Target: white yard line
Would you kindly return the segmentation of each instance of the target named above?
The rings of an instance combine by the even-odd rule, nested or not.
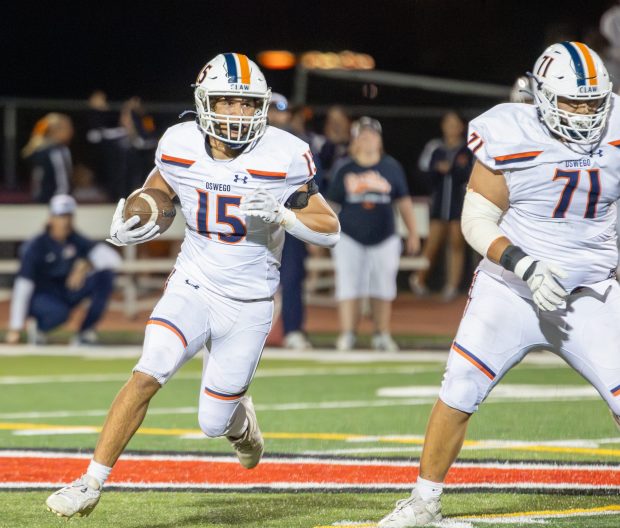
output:
[[[361,349],[353,352],[339,352],[332,349],[315,349],[308,351],[294,351],[282,348],[273,348],[267,347],[262,355],[264,359],[276,359],[310,361],[325,363],[357,363],[396,362],[400,363],[417,362],[438,362],[445,363],[448,356],[447,351],[422,350],[416,351],[388,353]],[[142,350],[142,346],[111,346],[89,347],[71,347],[67,345],[53,345],[41,346],[0,344],[0,356],[56,356],[79,357],[88,359],[101,360],[125,358],[138,358]],[[562,359],[548,352],[535,352],[527,355],[522,363],[534,365],[565,365]],[[201,352],[196,357],[201,357]]]
[[[599,399],[600,395],[595,388],[589,385],[560,385],[554,384],[544,385],[504,383],[495,387],[489,396],[488,402],[498,399],[514,401],[546,399],[550,398],[560,401],[566,401],[570,399]],[[435,385],[417,385],[399,387],[391,386],[377,389],[377,397],[396,398],[402,397],[406,398],[437,397],[440,389]]]
[[[255,404],[256,410],[264,412],[277,412],[299,410],[309,410],[355,408],[384,407],[418,405],[431,405],[436,399],[426,398],[424,399],[373,400],[351,401],[305,402],[275,404]],[[66,410],[54,411],[38,411],[7,413],[0,413],[0,419],[16,419],[69,418],[87,416],[103,416],[107,414],[107,409],[77,411]],[[153,407],[148,410],[149,415],[193,414],[198,412],[198,407],[162,408]]]
[[[574,464],[542,462],[523,462],[515,461],[499,462],[469,461],[465,462],[457,460],[454,464],[454,468],[517,470],[550,470],[587,471],[601,473],[620,471],[620,466],[614,465],[593,463]],[[417,468],[419,464],[413,461],[387,458],[382,459],[317,458],[300,454],[287,457],[274,457],[266,456],[261,460],[261,464],[272,465],[290,464],[295,465],[320,465]],[[179,452],[170,454],[154,453],[126,453],[122,455],[123,460],[146,461],[159,461],[163,462],[178,461],[212,462],[237,464],[238,460],[233,454],[226,456],[205,453],[200,455]],[[0,449],[0,458],[60,458],[87,459],[91,458],[92,454],[72,451],[34,450],[14,448],[16,449]],[[534,485],[544,487],[548,485],[553,487],[557,486],[570,488],[573,483],[551,483],[535,482]],[[487,483],[483,485],[529,486],[528,482],[501,482],[495,484]],[[472,482],[470,483],[450,484],[456,488],[471,488],[480,484]],[[617,488],[617,486],[602,485],[603,488]]]
[[[473,528],[480,524],[529,525],[549,525],[548,521],[554,519],[618,515],[620,514],[620,507],[616,505],[599,507],[569,510],[531,512],[520,512],[508,514],[462,517],[445,518],[441,521],[428,524],[435,528]],[[376,522],[370,521],[350,521],[344,520],[335,522],[333,524],[316,526],[313,528],[329,528],[333,527],[346,528],[377,528]]]
[[[338,449],[316,450],[302,452],[302,455],[306,455],[310,456],[315,455],[331,455],[335,456],[344,455],[367,454],[403,453],[418,453],[422,451],[422,446],[406,447],[370,447],[366,448]]]
[[[417,391],[420,397],[388,398],[368,400],[335,401],[313,402],[298,402],[267,404],[254,404],[257,410],[263,412],[279,412],[317,410],[334,410],[345,409],[429,405],[435,403],[438,387],[419,386],[412,391],[412,395]],[[499,386],[497,394],[493,392],[485,404],[532,402],[574,401],[595,400],[599,399],[598,394],[588,386],[549,386],[548,392],[542,391],[541,386],[535,387],[538,391],[532,395],[526,390],[520,389],[518,385],[506,385],[507,391],[501,392]],[[0,413],[0,419],[18,420],[27,419],[66,418],[96,416],[106,416],[107,409],[66,410]],[[184,407],[151,407],[148,415],[194,414],[198,409],[194,405]],[[101,375],[92,378],[101,381],[105,380],[110,381],[115,380],[117,375]],[[55,382],[78,382],[73,377],[55,377]],[[595,442],[602,443],[618,443],[619,439],[607,438]],[[44,384],[52,381],[39,381]],[[31,384],[35,380],[26,380]],[[299,371],[297,375],[303,375]],[[56,378],[63,378],[63,381]]]
[[[395,374],[408,375],[441,371],[442,367],[408,367],[384,367],[380,368],[360,367],[330,367],[284,368],[280,369],[274,368],[259,369],[254,378],[302,377],[313,376],[350,376]],[[130,371],[121,373],[99,374],[46,375],[20,376],[0,376],[0,385],[42,384],[63,383],[90,383],[126,381],[130,375]],[[180,372],[176,373],[173,379],[200,379],[200,372]]]

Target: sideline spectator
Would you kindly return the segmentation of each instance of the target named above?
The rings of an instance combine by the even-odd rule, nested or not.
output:
[[[145,109],[139,97],[133,97],[123,104],[120,115],[120,123],[126,132],[126,137],[122,143],[126,160],[121,197],[126,196],[143,184],[144,174],[151,170],[157,144],[156,128],[154,119]]]
[[[601,56],[612,80],[615,86],[620,78],[620,7],[617,3],[602,14],[600,21],[600,34],[605,38],[608,43],[606,47],[601,46]]]
[[[342,160],[347,158],[350,139],[351,121],[345,110],[340,106],[334,105],[327,110],[323,132],[323,136],[317,135],[314,142],[314,150],[317,154],[317,161],[324,173],[323,182],[325,188],[331,180],[331,177],[338,169]]]
[[[410,274],[410,287],[416,296],[425,296],[430,294],[426,284],[428,276],[436,263],[439,251],[447,238],[447,270],[445,284],[442,290],[442,300],[449,301],[456,297],[465,266],[465,242],[461,231],[460,220],[466,186],[472,163],[472,156],[465,144],[465,122],[456,112],[450,111],[444,115],[441,122],[442,138],[429,141],[425,147],[419,159],[419,167],[422,171],[431,173],[432,189],[429,235],[424,245],[423,254],[429,261],[429,269]]]
[[[356,328],[360,318],[361,300],[370,296],[374,331],[372,346],[375,350],[395,351],[399,348],[390,335],[391,304],[396,295],[396,279],[401,251],[401,241],[395,230],[395,222],[392,204],[396,204],[409,232],[406,247],[407,253],[416,253],[419,249],[419,239],[417,235],[411,199],[408,191],[405,174],[399,162],[384,153],[381,126],[378,121],[369,117],[362,117],[352,126],[351,133],[352,140],[350,149],[351,161],[343,165],[336,173],[329,187],[328,198],[341,206],[339,217],[342,231],[340,241],[333,250],[336,274],[336,296],[338,300],[341,330],[337,343],[338,350],[351,350],[356,343]]]
[[[119,123],[118,114],[110,110],[106,93],[101,90],[95,90],[88,99],[90,109],[87,116],[88,128],[86,139],[91,148],[88,162],[95,174],[95,181],[107,191],[108,199],[112,200],[121,193],[122,183],[125,163],[121,143],[126,134],[126,130]]]
[[[91,163],[96,174],[96,180],[106,191],[110,200],[114,201],[129,194],[132,190],[141,185],[144,173],[150,170],[157,142],[155,122],[152,116],[147,113],[139,97],[133,97],[124,103],[119,114],[112,112],[109,107],[106,94],[100,90],[95,90],[89,99],[90,112],[88,117],[89,127],[86,137],[91,147]]]
[[[306,274],[305,267],[305,262],[308,252],[305,243],[287,232],[281,258],[280,280],[282,299],[282,309],[281,314],[284,333],[284,347],[299,350],[313,348],[303,329],[305,317],[305,308],[303,294],[303,286]],[[284,95],[277,93],[273,93],[268,112],[268,117],[270,125],[286,130],[307,141],[303,135],[304,130],[298,126],[293,130],[291,121],[293,114]]]
[[[35,125],[28,142],[22,150],[22,155],[30,165],[31,181],[31,190],[33,201],[40,203],[47,203],[55,195],[69,193],[72,170],[72,157],[68,146],[74,134],[73,124],[69,116],[59,113],[49,113],[39,120]]]
[[[289,130],[292,115],[290,109],[287,98],[283,95],[274,91],[268,109],[268,124],[284,130]]]
[[[103,203],[107,202],[107,195],[96,183],[94,173],[91,168],[81,163],[77,163],[73,171],[72,186],[73,188],[72,195],[78,203],[83,204]]]
[[[84,299],[89,298],[91,302],[78,333],[73,340],[72,344],[96,344],[97,338],[94,327],[103,315],[113,288],[114,271],[120,264],[121,258],[114,250],[102,243],[97,243],[82,236],[73,230],[73,215],[76,208],[76,201],[69,195],[56,195],[50,201],[50,216],[45,232],[25,243],[21,252],[21,266],[14,284],[10,313],[10,321],[6,341],[11,344],[17,343],[28,314],[35,318],[37,326],[28,340],[37,344],[46,344],[46,333],[64,323],[69,317],[71,311]]]

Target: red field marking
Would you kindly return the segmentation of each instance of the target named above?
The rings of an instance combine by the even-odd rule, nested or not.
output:
[[[225,487],[230,486],[252,487],[280,485],[304,486],[339,486],[344,487],[394,485],[412,485],[418,474],[418,465],[400,462],[324,461],[309,459],[284,460],[280,459],[266,459],[256,468],[250,471],[243,469],[236,460],[211,457],[184,459],[180,457],[146,457],[132,456],[117,463],[108,482],[112,485],[149,484],[156,485]],[[447,481],[448,487],[502,486],[529,487],[620,488],[620,466],[566,466],[514,464],[467,464],[451,468]],[[0,486],[4,483],[18,484],[67,483],[86,471],[89,456],[81,458],[46,454],[34,455],[24,452],[24,455],[10,456],[0,455]]]

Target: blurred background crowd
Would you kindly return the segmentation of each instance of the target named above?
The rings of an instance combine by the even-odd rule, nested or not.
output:
[[[467,81],[386,71],[371,54],[350,52],[326,53],[259,52],[239,39],[237,50],[219,49],[214,42],[202,53],[204,60],[222,51],[240,51],[257,59],[274,91],[269,111],[269,124],[289,131],[309,143],[317,168],[316,180],[323,194],[339,213],[345,237],[333,255],[287,236],[282,263],[281,326],[271,342],[298,349],[310,349],[313,340],[306,330],[309,306],[338,307],[339,326],[332,343],[343,351],[356,347],[360,321],[368,315],[372,337],[368,344],[379,350],[399,350],[390,327],[392,302],[399,297],[423,299],[439,304],[462,303],[478,257],[466,247],[459,223],[466,183],[473,160],[465,142],[468,120],[501,101],[531,102],[523,70],[514,70],[508,82],[505,70],[497,74],[504,82],[480,82],[487,72],[479,72]],[[105,82],[111,67],[107,64],[100,80],[88,73],[88,94],[70,99],[51,96],[60,91],[51,87],[48,98],[7,90],[0,97],[3,148],[0,157],[0,203],[8,205],[23,204],[24,209],[14,209],[17,224],[33,203],[47,206],[54,197],[72,196],[78,209],[113,203],[140,186],[151,169],[158,140],[166,128],[182,120],[193,120],[191,92],[186,89],[183,100],[171,100],[155,89],[128,96],[126,88],[119,93],[107,88],[123,81]],[[531,56],[514,49],[493,52],[499,62],[505,53],[521,55],[521,64],[530,64],[547,44],[564,40],[581,40],[600,53],[616,86],[620,86],[620,6],[613,2],[599,2],[600,9],[590,24],[549,18],[535,42]],[[9,301],[16,274],[24,275],[24,242],[38,234],[25,237],[6,224],[0,226],[0,287],[2,291],[0,315],[6,318],[7,339],[16,343],[17,323],[10,323]],[[116,271],[116,295],[133,298],[133,308],[122,308],[133,317],[140,317],[134,301],[161,285],[162,266],[128,269],[107,255],[106,268]],[[122,255],[125,260],[173,259],[180,243],[173,238],[152,243]],[[347,195],[371,192],[386,197],[373,204],[364,199],[362,211],[351,209]],[[102,270],[93,252],[103,237],[84,248],[81,260],[93,260],[85,273]],[[67,303],[67,315],[43,327],[47,331],[64,323],[87,294]],[[363,272],[354,267],[362,267],[374,289],[357,288],[346,279]],[[97,342],[91,331],[99,320],[78,327],[78,342]],[[349,173],[364,173],[362,192],[346,179]],[[27,337],[32,342],[44,342],[40,323]],[[374,254],[380,254],[379,273],[373,272]],[[71,265],[64,270],[69,277],[78,255],[71,255]],[[51,207],[46,215],[53,219],[62,209]],[[75,222],[71,229],[89,231],[89,226]],[[488,41],[480,34],[470,35],[484,46]],[[175,84],[189,84],[190,79],[174,79]],[[419,5],[425,15],[433,14],[427,6]],[[175,71],[174,64],[166,64],[166,72]],[[484,1],[477,7],[492,9]],[[436,38],[450,39],[449,32]],[[491,65],[488,78],[494,80]],[[155,74],[153,84],[161,86]]]

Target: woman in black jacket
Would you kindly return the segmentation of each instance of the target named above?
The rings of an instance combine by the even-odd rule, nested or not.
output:
[[[30,166],[32,199],[36,202],[43,203],[48,203],[52,196],[59,194],[69,194],[72,169],[72,157],[68,146],[73,136],[74,131],[72,122],[68,115],[57,113],[49,113],[36,123],[28,143],[22,150],[22,155],[28,162]]]

